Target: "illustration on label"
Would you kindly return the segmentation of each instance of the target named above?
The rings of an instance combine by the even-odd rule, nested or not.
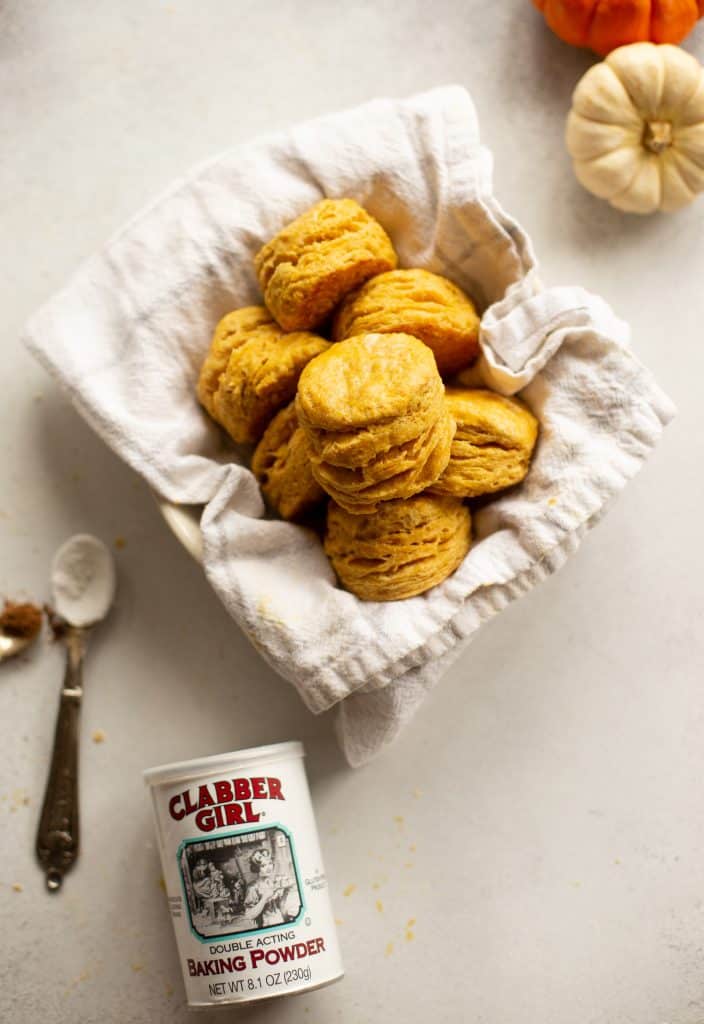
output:
[[[303,901],[291,836],[278,825],[206,840],[186,840],[179,849],[179,865],[192,931],[203,941],[216,937],[231,937],[297,922],[303,909]]]

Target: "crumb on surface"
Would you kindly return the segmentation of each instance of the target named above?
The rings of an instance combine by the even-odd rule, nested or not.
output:
[[[141,972],[144,968],[144,964],[138,962],[136,963],[132,963],[131,966],[133,972],[137,973]]]
[[[394,815],[394,820],[398,827],[402,829],[404,822],[404,818],[400,815],[396,815],[395,817]]]
[[[416,918],[410,918],[407,923],[406,926],[407,931],[411,929],[415,926],[416,922]]]
[[[556,497],[552,497],[548,500],[547,504],[551,507],[554,507],[557,503],[557,499]]]
[[[409,847],[409,852],[413,853],[416,852],[416,846],[415,844],[411,844]]]
[[[24,888],[24,887],[21,883],[17,882],[16,882],[12,884],[12,889],[14,892],[19,893],[23,892]]]
[[[343,892],[343,897],[348,897],[352,895],[356,889],[356,884],[349,884]]]
[[[392,955],[394,947],[393,942],[392,943],[391,941],[387,943],[385,950],[385,955],[386,957],[390,957]]]
[[[158,884],[162,891],[166,892],[166,888],[165,881],[163,875],[160,875],[158,880]]]
[[[334,918],[334,923],[338,926],[340,926],[344,924],[344,923],[343,919],[337,918],[338,917]]]
[[[127,543],[126,539],[121,535],[114,538],[114,547],[118,550],[124,549]]]
[[[96,729],[92,734],[92,739],[94,743],[99,744],[104,742],[106,738],[106,733],[101,729]]]
[[[376,882],[375,881],[372,885],[372,889],[375,890],[379,890],[381,886],[380,887],[380,883]]]
[[[410,942],[414,940],[415,936],[415,934],[411,929],[407,929],[405,934],[405,938],[406,942]]]
[[[379,913],[383,913],[383,904],[381,900],[377,899],[375,903],[376,908]]]

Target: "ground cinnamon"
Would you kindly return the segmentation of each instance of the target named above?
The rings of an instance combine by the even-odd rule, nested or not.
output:
[[[6,635],[29,640],[34,639],[41,629],[42,621],[42,609],[29,602],[23,603],[6,600],[0,618],[0,631]]]

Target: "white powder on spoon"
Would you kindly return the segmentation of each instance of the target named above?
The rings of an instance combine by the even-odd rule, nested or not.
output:
[[[69,539],[56,553],[52,565],[51,580],[54,605],[59,616],[74,626],[88,626],[102,619],[109,609],[113,599],[115,587],[115,574],[113,558],[107,548],[99,539],[87,534],[79,534]]]

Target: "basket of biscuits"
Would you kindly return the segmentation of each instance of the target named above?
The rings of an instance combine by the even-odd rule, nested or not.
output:
[[[25,341],[93,427],[157,494],[170,524],[198,555],[211,586],[241,630],[278,674],[293,684],[314,714],[338,706],[337,730],[348,761],[362,764],[393,739],[482,624],[559,568],[652,451],[673,412],[670,402],[630,350],[628,329],[602,300],[578,287],[545,287],[539,277],[531,240],[493,196],[490,154],[480,141],[476,111],[465,89],[449,87],[401,100],[379,100],[229,149],[179,181],[127,225],[31,319]]]
[[[302,520],[326,503],[324,549],[342,586],[364,601],[392,601],[420,595],[443,581],[461,564],[471,545],[471,512],[466,502],[520,483],[528,472],[538,433],[538,421],[522,401],[487,390],[445,385],[444,380],[467,369],[477,360],[479,319],[474,303],[453,281],[422,268],[399,268],[396,252],[383,227],[353,199],[323,199],[286,226],[256,254],[255,265],[265,304],[231,311],[218,323],[198,380],[198,398],[206,410],[234,441],[256,443],[250,464],[272,511],[287,520]]]

